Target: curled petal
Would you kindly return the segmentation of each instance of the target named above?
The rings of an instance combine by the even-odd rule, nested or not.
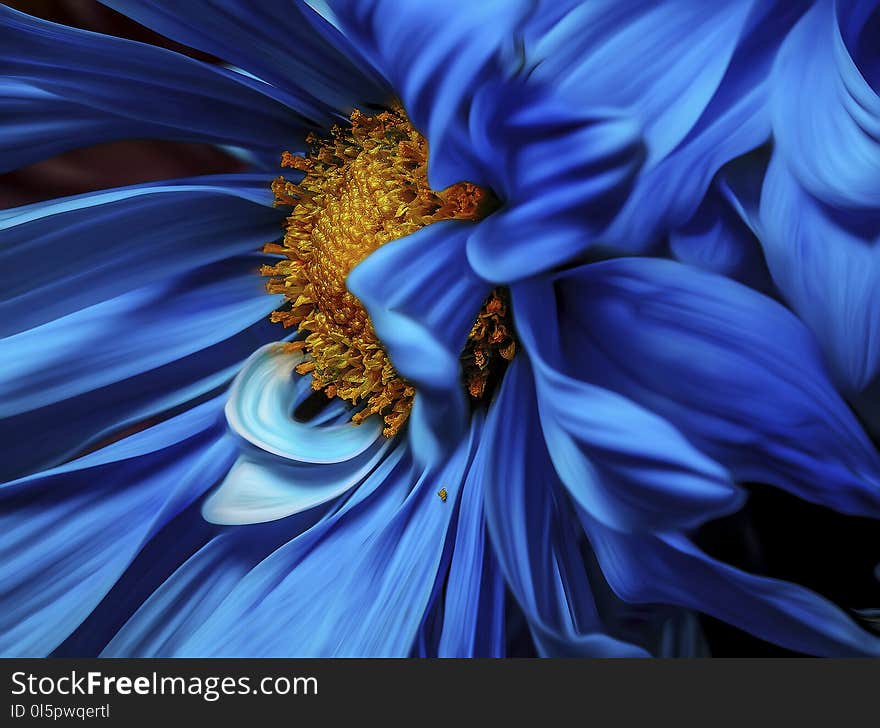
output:
[[[838,382],[852,396],[867,388],[880,370],[880,297],[880,146],[880,76],[877,72],[877,13],[872,2],[819,2],[787,39],[774,70],[773,124],[776,144],[762,193],[760,211],[761,239],[772,276],[790,305],[816,334]]]
[[[296,463],[310,463],[331,464],[349,460],[363,454],[382,441],[381,424],[376,418],[368,418],[361,426],[349,423],[320,427],[295,420],[292,415],[295,406],[298,379],[292,370],[306,358],[302,353],[286,353],[283,344],[267,344],[254,353],[243,366],[231,390],[226,407],[226,418],[231,429],[244,439],[261,450]]]

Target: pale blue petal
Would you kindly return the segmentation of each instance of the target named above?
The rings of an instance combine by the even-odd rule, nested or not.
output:
[[[402,458],[398,447],[354,493],[340,511],[272,554],[242,580],[205,623],[179,650],[180,655],[288,656],[406,656],[411,649],[434,588],[454,509],[479,431],[478,420],[471,435],[443,464],[426,471],[414,468],[408,455]],[[441,487],[447,488],[449,502],[442,501],[436,494]]]
[[[259,449],[296,463],[333,464],[352,459],[372,450],[383,441],[381,421],[376,416],[359,425],[348,423],[317,427],[307,422],[298,421],[292,417],[298,387],[302,387],[303,377],[294,373],[294,368],[304,360],[305,354],[285,352],[283,344],[267,344],[254,353],[243,366],[232,388],[226,408],[226,415],[230,428],[241,437]]]
[[[203,516],[209,522],[227,525],[262,523],[286,517],[315,507],[341,496],[366,477],[384,457],[391,444],[378,442],[374,447],[357,457],[339,464],[310,464],[303,466],[289,465],[275,458],[268,462],[262,458],[246,455],[240,456],[219,487],[205,502],[202,509]]]

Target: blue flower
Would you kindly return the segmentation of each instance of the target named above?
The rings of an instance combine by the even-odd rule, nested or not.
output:
[[[870,242],[876,242],[877,95],[856,68],[860,33],[878,24],[872,3],[530,1],[263,2],[257,14],[244,3],[108,0],[107,4],[176,41],[224,59],[216,66],[156,47],[58,26],[0,7],[4,165],[11,170],[72,148],[114,139],[151,137],[204,142],[233,149],[253,167],[248,173],[131,186],[1,211],[0,434],[7,445],[0,488],[0,652],[15,655],[506,655],[526,642],[542,655],[623,656],[700,654],[705,648],[694,613],[706,613],[787,649],[818,655],[880,655],[880,641],[834,603],[800,585],[739,569],[699,548],[698,530],[743,508],[749,482],[765,483],[842,514],[880,517],[880,455],[838,390],[860,394],[876,372]],[[350,272],[346,285],[363,305],[396,373],[416,389],[406,428],[387,438],[377,416],[353,426],[352,408],[337,397],[307,415],[313,380],[293,371],[310,360],[268,317],[285,299],[265,293],[259,250],[285,220],[268,187],[282,151],[308,153],[307,135],[325,136],[355,108],[372,115],[397,99],[431,146],[427,181],[437,191],[466,180],[498,195],[500,207],[480,222],[448,218],[381,246]],[[516,351],[488,404],[470,402],[462,386],[461,354],[483,303],[502,286],[516,334]],[[816,83],[821,112],[810,117],[790,89]]]

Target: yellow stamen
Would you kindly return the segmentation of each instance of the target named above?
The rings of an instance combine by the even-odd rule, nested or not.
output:
[[[436,193],[427,183],[428,142],[411,126],[402,108],[396,107],[371,117],[354,110],[350,128],[333,127],[330,140],[308,139],[313,149],[306,158],[284,153],[281,164],[305,173],[298,184],[279,177],[271,185],[278,205],[291,206],[282,243],[265,245],[264,252],[285,258],[262,268],[262,274],[271,277],[266,289],[271,293],[283,293],[287,303],[270,317],[286,327],[296,326],[307,334],[304,339],[289,345],[290,350],[304,351],[311,356],[296,371],[312,375],[312,388],[363,406],[351,419],[357,424],[374,413],[384,417],[384,435],[393,436],[405,422],[412,407],[415,389],[396,373],[371,324],[368,314],[357,298],[347,290],[345,282],[350,271],[380,246],[435,222],[454,219],[476,221],[488,212],[493,199],[486,191],[466,181]],[[462,357],[465,385],[474,398],[482,397],[497,353],[506,361],[513,356],[514,345],[501,294],[494,291],[479,314]]]

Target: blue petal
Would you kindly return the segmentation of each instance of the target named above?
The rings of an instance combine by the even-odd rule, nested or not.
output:
[[[467,406],[461,384],[460,356],[483,301],[489,292],[489,286],[478,278],[469,267],[465,254],[466,237],[473,229],[472,224],[449,221],[428,226],[411,235],[381,247],[350,273],[346,284],[368,310],[375,330],[399,374],[414,384],[417,393],[407,432],[417,458],[424,462],[431,462],[459,441],[467,427]]]
[[[727,199],[728,190],[721,183],[718,189],[711,188],[693,217],[684,225],[669,232],[669,243],[671,251],[678,261],[733,278],[757,290],[768,292],[774,290],[758,239],[743,218],[741,210]]]
[[[582,513],[584,525],[608,581],[621,598],[632,602],[677,604],[704,612],[768,641],[799,652],[823,656],[880,656],[880,639],[859,628],[842,610],[813,592],[785,581],[752,575],[713,559],[701,551],[682,534],[622,534],[606,528]]]
[[[234,446],[218,426],[221,400],[214,400],[183,414],[58,468],[0,486],[3,514],[0,542],[2,584],[0,602],[0,653],[7,655],[45,656],[73,631],[106,594],[144,544],[160,528],[219,479],[234,458]]]
[[[857,64],[859,35],[873,30],[867,23],[877,3],[853,0],[838,2],[824,0],[816,4],[791,33],[780,51],[773,73],[773,128],[776,148],[795,178],[812,195],[834,207],[877,209],[880,204],[880,190],[876,183],[880,170],[880,99],[877,92],[879,76],[866,77]],[[876,57],[876,44],[867,43],[866,49]],[[871,73],[869,58],[864,58],[866,75]]]
[[[651,160],[663,157],[680,142],[697,121],[719,87],[736,49],[748,27],[754,3],[737,0],[716,3],[709,7],[691,3],[669,3],[633,2],[623,5],[613,0],[601,0],[590,3],[567,3],[568,12],[561,12],[551,27],[536,12],[538,26],[530,29],[526,46],[527,61],[535,66],[531,79],[558,88],[583,104],[601,104],[622,109],[632,109],[643,122]]]
[[[761,198],[762,242],[768,265],[775,282],[791,306],[816,335],[837,382],[850,395],[865,389],[880,371],[880,319],[876,316],[880,306],[880,211],[862,214],[836,213],[806,193],[779,159],[774,157],[768,170]]]
[[[0,212],[0,335],[7,336],[150,284],[160,283],[204,265],[256,249],[279,234],[282,215],[273,208],[267,180],[263,176],[235,175],[128,187],[29,205]]]
[[[672,424],[623,396],[590,383],[564,372],[581,369],[579,359],[571,359],[567,366],[550,363],[559,347],[558,334],[546,323],[551,320],[540,311],[546,303],[552,304],[552,291],[540,284],[529,288],[514,288],[513,297],[519,335],[534,367],[538,408],[547,448],[558,475],[578,504],[605,524],[625,531],[646,529],[691,528],[714,517],[738,510],[745,496],[731,481],[723,467],[696,449]]]
[[[308,514],[253,528],[227,529],[214,538],[184,562],[171,576],[166,579],[126,622],[100,653],[105,657],[173,657],[188,637],[198,629],[235,587],[259,562],[291,537],[313,525],[320,517],[314,510]]]
[[[729,469],[736,479],[773,483],[803,498],[851,514],[880,516],[880,457],[829,380],[812,336],[796,317],[774,301],[731,280],[669,261],[632,258],[598,263],[561,275],[549,295],[557,299],[546,304],[537,290],[532,295],[546,306],[558,306],[564,360],[588,381],[619,392],[668,420],[699,448]]]
[[[575,537],[559,505],[558,494],[559,484],[539,428],[536,397],[527,362],[519,355],[509,367],[497,399],[491,409],[472,469],[472,477],[483,481],[487,524],[493,546],[509,587],[526,616],[539,649],[545,656],[646,656],[641,648],[618,640],[606,634],[596,609]]]
[[[53,24],[0,5],[0,64],[4,69],[4,78],[0,81],[3,115],[6,121],[0,149],[3,170],[13,169],[70,149],[123,138],[155,137],[226,144],[274,155],[301,143],[303,126],[314,126],[322,121],[319,110],[310,108],[263,82],[153,46]]]
[[[183,404],[203,398],[229,382],[244,359],[257,347],[278,335],[278,328],[263,317],[274,299],[261,291],[254,261],[245,259],[208,267],[187,278],[139,290],[58,320],[72,324],[71,330],[56,322],[35,330],[55,332],[47,340],[29,332],[0,341],[5,362],[0,378],[4,380],[4,407],[8,415],[14,409],[18,414],[0,419],[0,439],[11,444],[0,466],[0,477],[14,477],[54,463],[146,419],[159,416]],[[152,292],[161,300],[163,291],[176,293],[172,299],[157,302],[144,294]],[[74,333],[81,334],[70,349],[62,345]],[[187,326],[211,324],[208,329],[188,330]],[[131,321],[143,322],[144,329],[131,328]],[[143,301],[147,308],[132,308],[136,301]],[[218,300],[201,294],[220,294]],[[191,308],[174,308],[174,304],[185,304]],[[163,311],[170,316],[156,316]]]
[[[241,455],[218,488],[204,503],[202,512],[208,522],[227,525],[262,523],[279,519],[317,507],[342,495],[363,480],[384,457],[390,445],[386,441],[352,461],[344,461],[339,467],[329,464],[298,466],[252,455]]]
[[[437,647],[437,657],[503,657],[505,648],[505,589],[503,577],[493,551],[489,546],[485,521],[484,500],[484,471],[475,465],[469,471],[460,495],[458,518],[448,575],[444,590],[442,628]]]
[[[219,57],[292,94],[323,110],[326,115],[349,110],[360,103],[370,102],[377,104],[386,101],[390,93],[358,59],[341,34],[301,0],[262,0],[257,11],[249,3],[238,0],[192,0],[182,3],[165,0],[101,0],[107,5],[169,38]]]
[[[286,354],[282,344],[268,344],[252,355],[237,378],[226,409],[227,420],[233,431],[261,450],[298,463],[330,464],[353,458],[369,450],[377,442],[381,442],[381,423],[375,418],[369,419],[360,425],[346,424],[317,428],[308,423],[296,421],[291,415],[296,391],[304,380],[293,372],[294,367],[303,361],[303,354]]]
[[[622,212],[601,237],[602,242],[636,251],[657,239],[669,225],[682,224],[694,213],[715,172],[727,161],[764,142],[769,136],[766,77],[778,46],[806,4],[795,2],[720,2],[708,8],[694,3],[609,2],[547,3],[546,11],[537,13],[525,45],[527,56],[536,65],[531,82],[543,79],[576,108],[589,109],[600,103],[632,116],[636,125],[642,127],[649,157]]]
[[[484,135],[469,131],[469,116],[472,97],[484,86],[493,96],[500,80],[511,75],[522,66],[517,44],[518,29],[531,6],[524,0],[485,0],[477,3],[466,0],[453,0],[442,3],[389,0],[367,3],[356,0],[328,0],[325,4],[332,15],[332,19],[355,46],[391,84],[402,101],[413,123],[428,139],[431,151],[428,175],[432,188],[441,189],[465,179],[478,183],[488,183],[490,173],[484,160],[489,150],[479,143]]]
[[[480,427],[478,419],[470,436],[442,465],[423,471],[414,468],[408,455],[396,448],[338,512],[276,551],[245,577],[202,626],[178,650],[179,655],[292,656],[404,656],[408,655],[434,588],[454,509],[436,495],[444,486],[453,502],[457,499]]]
[[[256,550],[233,530],[215,538],[189,559],[144,603],[102,651],[101,657],[151,657],[170,656],[183,637],[200,625],[211,612],[256,562],[253,558]]]
[[[191,355],[235,335],[266,315],[278,305],[278,297],[266,295],[253,258],[243,258],[214,265],[168,283],[154,284],[94,305],[24,332],[0,340],[0,417],[11,417],[121,381]]]
[[[292,415],[304,390],[308,393],[310,377],[299,377],[292,372],[304,358],[302,354],[285,354],[280,345],[269,344],[251,356],[234,383],[226,409],[229,427],[254,446],[243,453],[219,488],[208,498],[203,507],[204,518],[214,523],[231,524],[259,523],[285,517],[317,506],[341,495],[364,479],[387,454],[391,442],[381,435],[381,426],[376,417],[359,427],[348,422],[320,427],[293,419]]]
[[[569,99],[552,96],[532,100],[527,93],[520,101],[522,109],[505,114],[504,106],[496,110],[497,117],[485,123],[503,140],[504,178],[494,184],[506,202],[505,208],[480,223],[468,243],[468,258],[475,271],[488,281],[509,282],[553,268],[584,253],[607,226],[626,198],[645,157],[640,128],[631,119],[612,109],[573,107]]]
[[[867,18],[873,3],[822,3],[816,6],[791,35],[782,50],[773,75],[775,152],[762,191],[760,218],[764,233],[761,237],[771,272],[787,301],[815,333],[840,385],[852,395],[867,387],[880,371],[880,321],[876,313],[880,304],[880,158],[880,81],[875,72],[873,89],[855,61],[862,60],[866,75],[874,68],[856,53],[859,33],[872,34]],[[876,56],[876,44],[868,44]]]

